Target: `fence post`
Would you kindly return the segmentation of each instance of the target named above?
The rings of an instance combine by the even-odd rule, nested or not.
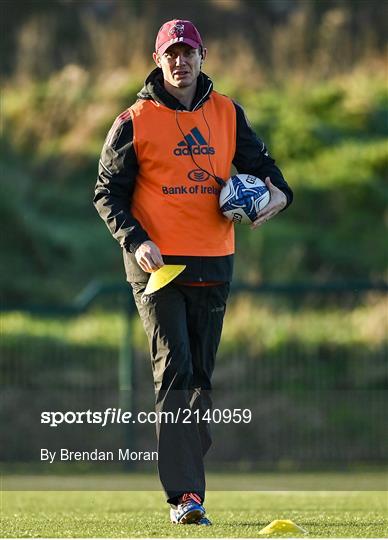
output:
[[[134,378],[133,353],[134,349],[133,344],[133,340],[132,323],[133,319],[132,315],[134,310],[133,301],[130,296],[129,301],[124,310],[124,329],[119,351],[118,374],[119,398],[119,407],[124,411],[134,412],[133,380]],[[128,424],[123,424],[124,434],[124,439],[125,447],[130,449],[130,451],[135,450],[134,426],[131,420]],[[128,460],[124,466],[127,469],[133,469],[133,463]]]

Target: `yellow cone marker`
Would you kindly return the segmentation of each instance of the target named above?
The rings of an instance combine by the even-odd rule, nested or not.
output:
[[[274,520],[268,525],[259,531],[258,535],[277,536],[292,536],[304,534],[307,534],[307,531],[300,527],[290,520]]]
[[[152,273],[150,277],[143,295],[147,295],[152,293],[160,289],[169,283],[181,273],[186,267],[186,265],[165,265],[156,271]]]

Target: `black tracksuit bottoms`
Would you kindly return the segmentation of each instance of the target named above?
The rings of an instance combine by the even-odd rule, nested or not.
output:
[[[155,405],[159,420],[156,426],[158,443],[158,466],[160,479],[169,503],[175,505],[180,495],[187,492],[196,492],[204,501],[205,493],[205,478],[203,458],[212,444],[208,421],[201,421],[201,416],[212,407],[211,394],[211,379],[215,363],[216,354],[220,340],[226,304],[230,286],[229,282],[211,286],[189,286],[172,282],[155,293],[142,297],[146,283],[132,283],[135,302],[146,332],[149,343],[156,399]],[[160,416],[161,412],[170,413]]]

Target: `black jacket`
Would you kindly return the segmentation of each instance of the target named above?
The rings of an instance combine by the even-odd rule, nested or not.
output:
[[[147,233],[131,213],[131,197],[135,186],[138,168],[137,158],[133,145],[133,130],[132,119],[128,117],[109,133],[102,150],[97,181],[95,191],[94,204],[100,216],[104,220],[113,236],[122,245],[127,278],[129,282],[148,281],[149,275],[141,270],[133,254],[143,242],[149,239]],[[274,161],[269,155],[263,142],[255,135],[248,122],[243,109],[239,104],[234,103],[236,114],[236,150],[233,160],[233,164],[239,173],[251,174],[261,178],[270,177],[273,184],[283,191],[287,198],[287,206],[292,203],[293,194]],[[162,256],[166,264],[186,264],[186,269],[180,276],[180,280],[193,281],[231,281],[233,266],[233,255],[218,257]],[[142,90],[138,94],[138,98],[154,100],[174,110],[185,110],[184,106],[164,89],[162,71],[157,67],[149,75]],[[212,81],[202,72],[198,78],[197,87],[191,110],[198,109],[210,96],[213,86]]]

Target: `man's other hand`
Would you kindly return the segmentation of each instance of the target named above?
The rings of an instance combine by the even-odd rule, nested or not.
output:
[[[143,271],[150,273],[155,271],[164,266],[164,262],[161,254],[159,249],[157,245],[151,241],[146,241],[141,244],[135,253],[135,257],[137,262]]]
[[[271,182],[270,178],[266,176],[265,182],[270,192],[270,200],[268,204],[257,215],[257,217],[250,227],[252,230],[262,225],[277,214],[286,206],[287,202],[287,198],[285,194]]]

